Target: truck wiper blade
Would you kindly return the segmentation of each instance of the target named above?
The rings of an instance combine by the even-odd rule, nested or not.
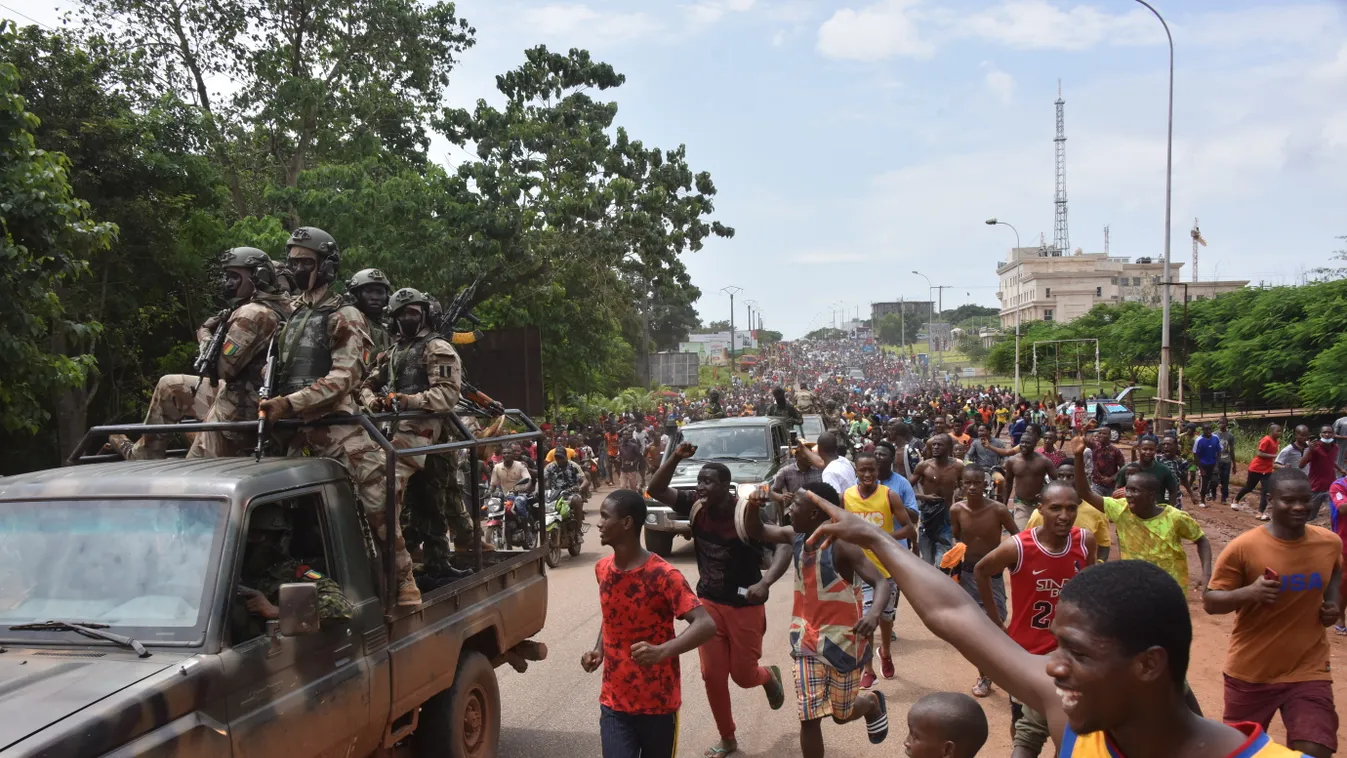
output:
[[[749,462],[757,462],[760,460],[741,456],[713,456],[705,460],[727,460]]]
[[[105,640],[131,649],[141,658],[149,657],[151,653],[139,642],[129,637],[109,632],[104,630],[110,625],[94,622],[74,622],[58,620],[50,620],[43,622],[37,622],[10,626],[8,630],[48,630],[73,631],[88,637]]]

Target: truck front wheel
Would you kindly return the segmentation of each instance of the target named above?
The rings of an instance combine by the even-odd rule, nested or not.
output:
[[[415,755],[419,758],[495,758],[499,744],[501,711],[498,685],[493,667],[485,656],[475,651],[465,651],[457,667],[453,684],[449,689],[433,697],[422,706],[419,726],[412,736]]]
[[[674,536],[672,532],[655,531],[647,528],[645,531],[645,543],[648,550],[662,558],[668,558],[671,554],[673,548]]]

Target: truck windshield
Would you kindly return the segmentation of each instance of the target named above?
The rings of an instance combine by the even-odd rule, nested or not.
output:
[[[717,458],[743,458],[757,460],[765,460],[770,458],[767,446],[768,434],[765,427],[741,427],[710,426],[699,428],[688,428],[683,431],[683,440],[697,446],[696,460],[709,460]]]
[[[204,624],[207,579],[222,536],[226,505],[224,501],[147,499],[20,502],[0,502],[0,630],[13,625],[54,619],[141,628],[179,627],[184,632]],[[142,636],[148,644],[156,637],[180,637],[169,629]]]
[[[815,440],[825,431],[823,423],[820,417],[812,415],[807,415],[803,417],[803,423],[801,427],[800,435],[807,440]]]

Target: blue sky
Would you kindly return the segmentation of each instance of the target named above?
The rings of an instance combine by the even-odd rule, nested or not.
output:
[[[704,295],[697,307],[706,321],[728,317],[727,285],[742,287],[735,321],[744,323],[744,299],[757,300],[768,326],[794,338],[829,320],[836,301],[865,313],[871,300],[926,299],[927,285],[912,269],[945,286],[945,307],[968,301],[996,306],[995,266],[1015,241],[1010,230],[981,223],[992,215],[1015,224],[1025,245],[1052,235],[1054,103],[1059,77],[1066,102],[1067,172],[1072,247],[1101,253],[1104,224],[1110,224],[1112,255],[1159,256],[1163,249],[1165,112],[1167,51],[1158,21],[1133,1],[1063,2],[1056,0],[890,0],[832,3],[759,0],[702,0],[698,2],[545,2],[462,0],[458,10],[477,30],[477,45],[466,53],[448,94],[457,105],[494,97],[494,75],[517,65],[527,46],[583,47],[627,76],[627,84],[610,94],[619,104],[618,122],[649,145],[687,144],[693,169],[710,171],[718,188],[717,217],[738,230],[733,240],[715,240],[685,261]],[[1173,32],[1176,52],[1172,254],[1189,280],[1192,218],[1198,217],[1209,246],[1202,249],[1201,277],[1293,284],[1347,243],[1334,237],[1347,234],[1347,2],[1157,1]],[[56,19],[49,2],[3,0],[4,4],[47,22]],[[435,157],[452,164],[462,157],[440,142]]]

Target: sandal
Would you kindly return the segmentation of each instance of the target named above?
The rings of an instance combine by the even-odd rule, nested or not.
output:
[[[779,666],[774,665],[766,667],[772,678],[764,687],[766,693],[769,705],[772,710],[778,710],[784,705],[785,694]]]
[[[702,758],[721,758],[738,752],[737,747],[728,749],[718,744],[706,749],[702,754]]]
[[[972,690],[972,694],[976,697],[983,698],[990,696],[992,688],[992,683],[990,679],[986,677],[979,677]]]
[[[1343,636],[1347,636],[1347,626],[1340,625],[1336,625],[1334,628],[1334,632],[1339,635]]]

